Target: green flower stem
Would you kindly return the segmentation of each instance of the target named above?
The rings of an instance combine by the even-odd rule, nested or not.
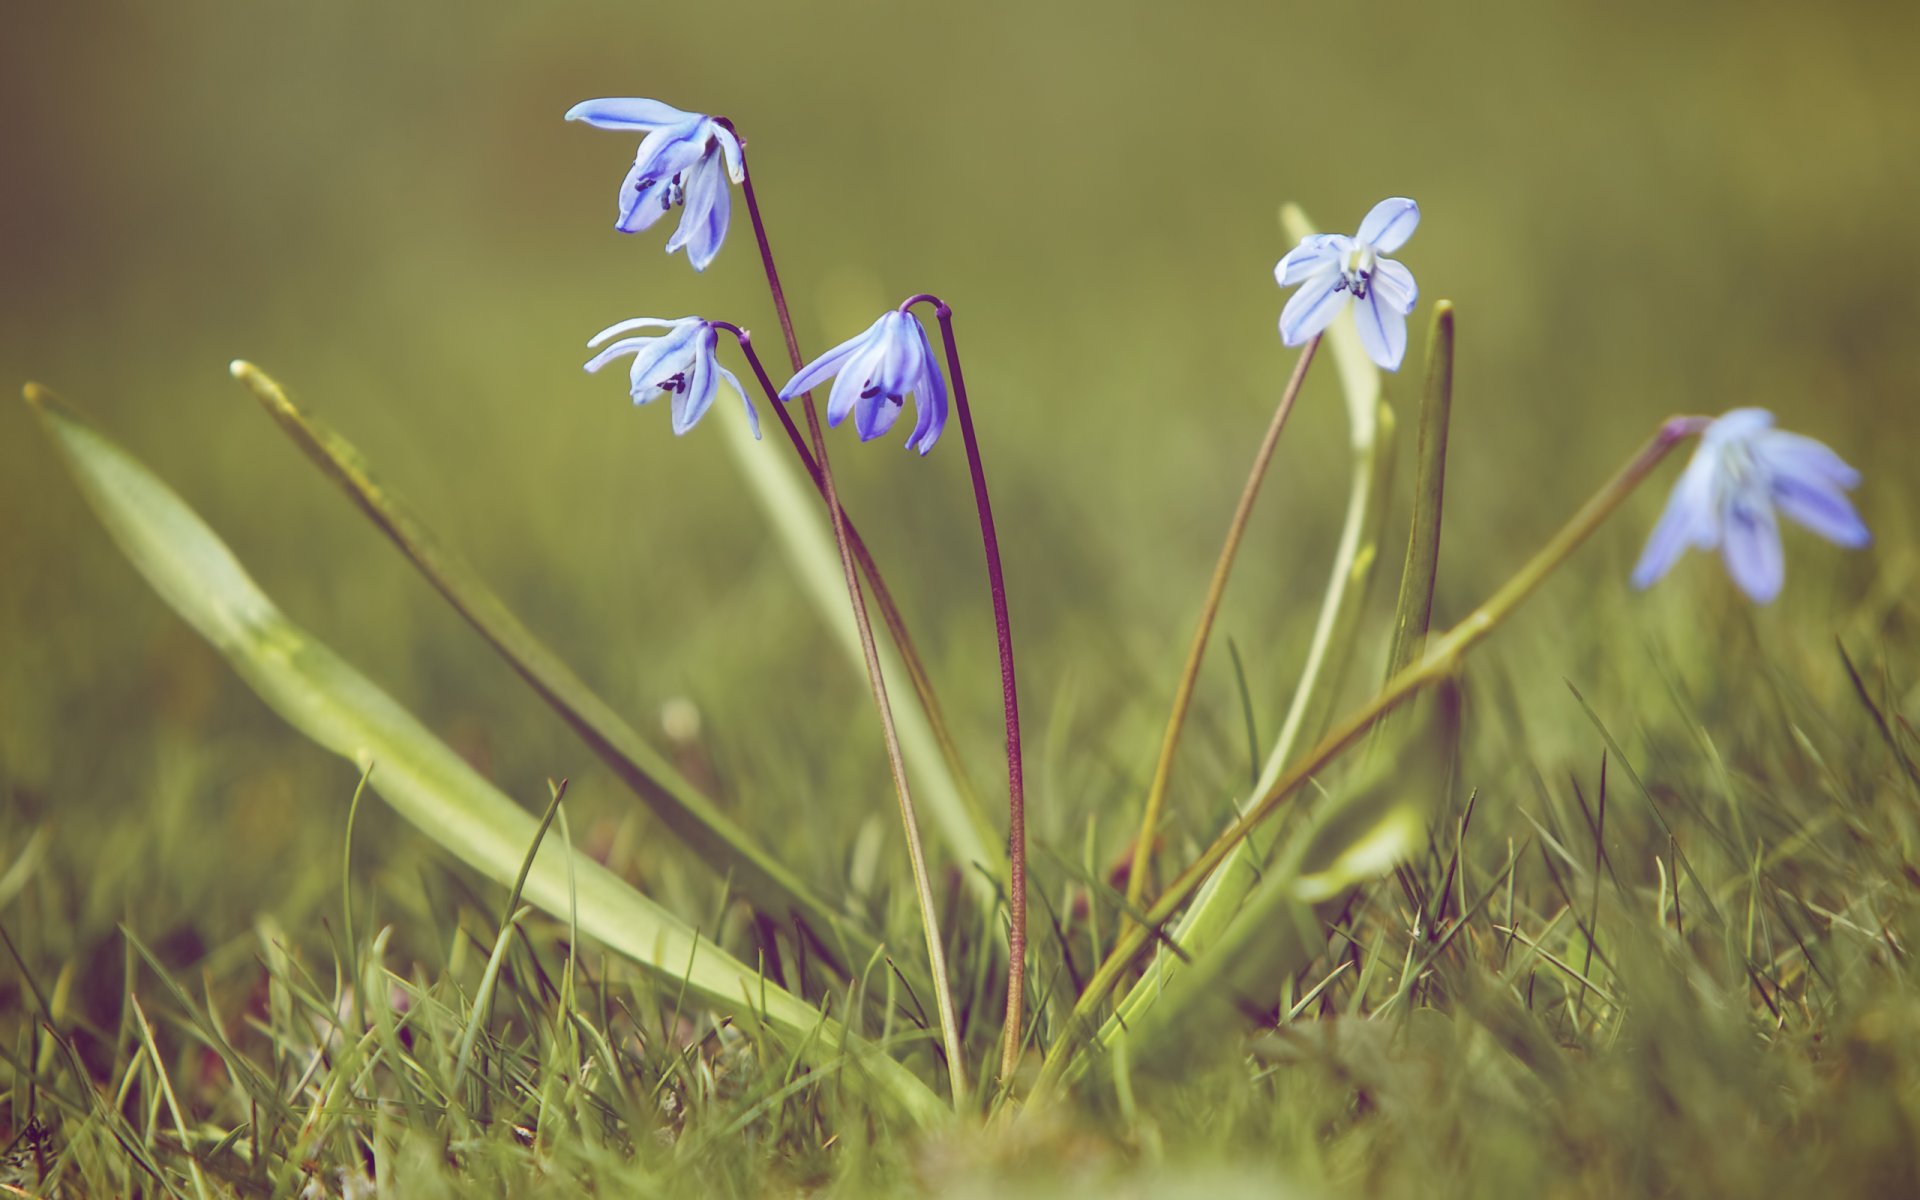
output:
[[[1305,344],[1282,394],[1265,435],[1256,452],[1250,473],[1232,515],[1223,546],[1216,562],[1170,712],[1134,846],[1125,895],[1129,904],[1137,907],[1142,900],[1152,845],[1159,825],[1176,752],[1191,703],[1208,640],[1239,548],[1265,475],[1321,339],[1318,334]],[[1122,920],[1123,929],[1132,922]]]
[[[1434,641],[1420,659],[1393,676],[1374,698],[1340,722],[1174,880],[1146,914],[1153,928],[1164,924],[1219,865],[1302,784],[1332,762],[1380,720],[1423,689],[1454,674],[1465,655],[1517,609],[1624,500],[1678,442],[1703,430],[1708,419],[1682,416],[1668,420],[1652,439],[1568,521],[1536,555],[1476,610]],[[1082,1027],[1147,941],[1148,929],[1137,926],[1125,931],[1077,1000],[1069,1026]],[[1038,1090],[1055,1084],[1068,1066],[1077,1038],[1057,1040],[1043,1067]]]

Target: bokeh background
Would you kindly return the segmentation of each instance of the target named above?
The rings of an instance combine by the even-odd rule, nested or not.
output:
[[[1911,66],[1920,10],[1879,0],[1813,5],[1610,3],[1103,5],[234,3],[13,5],[0,49],[0,378],[43,381],[88,408],[195,503],[282,605],[532,805],[548,776],[571,775],[581,823],[629,843],[648,890],[693,907],[713,897],[587,754],[263,416],[225,370],[236,355],[258,361],[357,445],[597,688],[646,730],[670,700],[696,705],[702,732],[680,750],[813,880],[845,879],[857,829],[898,838],[863,686],[802,594],[712,427],[675,440],[663,408],[632,409],[619,375],[583,375],[586,338],[623,316],[699,313],[775,333],[743,211],[719,261],[698,277],[653,234],[614,234],[614,196],[634,140],[561,122],[578,99],[633,93],[732,116],[744,130],[806,349],[818,352],[912,291],[937,290],[956,307],[1007,552],[1042,840],[1120,850],[1223,526],[1291,359],[1275,335],[1283,200],[1344,231],[1383,195],[1417,197],[1425,222],[1400,257],[1460,314],[1458,387],[1438,617],[1455,618],[1495,586],[1665,414],[1763,404],[1861,465],[1876,551],[1849,556],[1791,532],[1788,594],[1756,614],[1697,556],[1654,594],[1630,595],[1624,578],[1661,498],[1640,495],[1490,649],[1486,662],[1540,761],[1592,761],[1600,748],[1561,684],[1573,678],[1632,735],[1651,699],[1609,664],[1655,662],[1711,683],[1732,704],[1775,667],[1833,683],[1832,634],[1877,639],[1912,581],[1920,101]],[[284,729],[118,558],[17,402],[0,406],[0,849],[49,827],[40,906],[74,918],[21,936],[54,962],[132,913],[236,944],[263,910],[293,922],[332,897],[351,770]],[[979,779],[996,778],[999,718],[991,623],[958,437],[927,458],[836,437],[845,496],[902,598]],[[1259,717],[1270,734],[1302,658],[1346,488],[1343,417],[1330,371],[1319,371],[1281,448],[1219,629],[1242,651]],[[1176,836],[1202,837],[1246,762],[1224,638],[1217,640],[1174,797]],[[375,812],[360,854],[371,871],[421,852],[416,837]],[[1428,308],[1422,303],[1407,371],[1391,382],[1407,462]]]

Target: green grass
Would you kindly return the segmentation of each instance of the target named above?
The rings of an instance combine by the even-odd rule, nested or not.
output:
[[[155,485],[120,520],[154,520],[163,491],[205,536],[155,600],[25,405],[0,412],[0,1196],[836,1195],[1326,1197],[1903,1195],[1920,1193],[1920,649],[1911,403],[1920,357],[1909,286],[1920,106],[1884,3],[1727,12],[1713,5],[1220,6],[1204,25],[1176,6],[1121,3],[1099,17],[1026,6],[737,5],[721,39],[706,8],[578,3],[514,14],[348,1],[308,8],[44,6],[0,38],[12,206],[0,227],[0,367],[66,393]],[[705,275],[605,227],[627,145],[558,121],[583,96],[652,87],[677,104],[725,109],[747,133],[805,348],[829,346],[922,286],[954,302],[1000,517],[1021,672],[1035,884],[1030,1054],[1012,1104],[951,1116],[904,850],[863,685],[793,485],[709,423],[682,440],[579,365],[586,335],[623,316],[701,311],[777,339],[744,228]],[[1419,813],[1411,856],[1303,904],[1271,861],[1243,881],[1258,919],[1207,918],[1228,954],[1044,1102],[1029,1098],[1043,1052],[1093,1034],[1067,1014],[1121,928],[1125,863],[1205,577],[1246,462],[1291,361],[1273,337],[1281,198],[1338,227],[1389,191],[1419,197],[1428,218],[1404,254],[1426,293],[1407,370],[1386,380],[1391,460],[1351,541],[1340,536],[1355,466],[1334,363],[1316,364],[1252,520],[1176,762],[1148,896],[1206,847],[1265,768],[1311,656],[1292,753],[1367,698],[1399,651],[1425,316],[1441,295],[1459,303],[1460,355],[1432,617],[1455,622],[1507,578],[1667,413],[1763,404],[1861,466],[1872,549],[1848,555],[1789,530],[1786,594],[1755,610],[1698,554],[1642,596],[1624,578],[1678,464],[1670,463],[1466,663],[1453,716],[1422,710],[1290,801],[1275,844],[1323,863],[1380,814]],[[949,771],[932,732],[910,745],[972,1078],[996,1062],[1005,917],[985,858],[1000,828],[998,682],[962,457],[834,440],[844,495],[912,626],[965,771]],[[408,498],[406,535],[386,539],[225,373],[237,353],[265,362]],[[1354,585],[1322,622],[1330,568]]]

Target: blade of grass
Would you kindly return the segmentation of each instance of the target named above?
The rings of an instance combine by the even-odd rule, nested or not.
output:
[[[442,544],[405,499],[384,485],[357,449],[315,417],[296,406],[279,383],[253,364],[236,360],[230,369],[297,445],[343,490],[441,593],[618,776],[688,846],[754,905],[785,920],[799,918],[820,934],[823,944],[840,956],[838,963],[865,961],[878,943],[839,914],[705,796],[590,688],[509,609],[457,552]]]
[[[83,493],[120,549],[165,602],[218,650],[265,702],[298,731],[362,769],[378,760],[381,772],[371,787],[399,813],[454,856],[503,886],[516,880],[537,822],[387,694],[279,611],[220,540],[176,494],[58,397],[35,384],[25,393]],[[597,862],[575,858],[579,929],[668,983],[682,982],[701,1002],[726,1015],[753,1013],[760,980],[755,972]],[[770,986],[757,1016],[786,1038],[799,1039],[818,1027],[819,1062],[856,1052],[873,1081],[904,1115],[920,1124],[939,1120],[946,1110],[936,1094],[903,1066],[851,1037],[800,997]],[[567,853],[550,842],[539,851],[523,885],[527,901],[564,920],[571,908]]]

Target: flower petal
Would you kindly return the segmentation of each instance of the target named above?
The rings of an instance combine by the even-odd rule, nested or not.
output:
[[[1323,331],[1346,303],[1350,293],[1339,289],[1343,278],[1336,269],[1308,277],[1285,306],[1279,320],[1279,329],[1285,346],[1297,346]]]
[[[1721,521],[1723,536],[1722,555],[1730,575],[1738,586],[1756,603],[1767,604],[1778,595],[1784,580],[1784,559],[1778,525],[1771,506],[1764,497],[1736,491],[1728,500]]]
[[[564,118],[569,121],[582,121],[597,128],[623,130],[649,131],[684,121],[697,115],[684,112],[658,101],[640,98],[599,98],[581,102],[569,109]]]
[[[1663,577],[1688,546],[1711,546],[1717,538],[1716,516],[1712,493],[1714,461],[1711,457],[1703,458],[1697,454],[1677,482],[1632,574],[1630,583],[1637,589],[1644,589]]]
[[[673,430],[676,435],[683,435],[694,427],[711,406],[716,395],[718,382],[716,365],[710,347],[697,348],[691,359],[685,387],[673,394]]]
[[[718,140],[725,160],[728,176],[734,184],[744,183],[745,175],[743,149],[737,137],[730,131],[716,124],[712,130],[712,136]]]
[[[727,200],[727,182],[716,155],[709,154],[688,170],[686,178],[685,207],[680,224],[666,244],[665,250],[670,254],[686,246],[689,251],[689,260],[696,270],[703,270],[712,261],[724,237],[727,215],[726,208],[721,207],[717,236],[714,231],[713,217],[717,206],[725,205]]]
[[[828,400],[827,411],[829,427],[837,427],[849,414],[853,413],[884,349],[884,342],[874,336],[865,336],[858,350],[841,364]]]
[[[1755,438],[1755,450],[1775,476],[1792,476],[1809,482],[1818,481],[1843,489],[1852,489],[1860,483],[1860,473],[1824,444],[1810,437],[1783,431],[1770,430]]]
[[[1379,289],[1370,289],[1367,296],[1354,301],[1354,315],[1361,342],[1369,357],[1383,370],[1399,370],[1407,345],[1406,317],[1404,313],[1388,302]]]
[[[757,411],[737,377],[728,369],[715,364],[719,375],[743,401],[750,430],[756,440],[760,440],[761,434]]]
[[[669,210],[671,206],[663,202],[663,190],[670,184],[670,178],[652,174],[650,169],[637,162],[629,170],[621,186],[619,197],[619,212],[615,227],[618,232],[637,233],[647,229]]]
[[[922,380],[916,393],[917,407],[916,425],[907,445],[923,456],[929,452],[942,433],[948,414],[948,393],[946,381],[924,328],[915,321],[923,361]]]
[[[608,339],[622,333],[641,328],[655,328],[670,329],[692,322],[697,322],[699,318],[687,317],[671,320],[640,317],[621,321],[599,332],[588,343],[589,348],[597,346]]]
[[[1381,258],[1376,260],[1370,284],[1372,290],[1381,294],[1384,300],[1403,315],[1411,312],[1417,303],[1418,289],[1411,272],[1402,264],[1394,260]]]
[[[1774,503],[1784,515],[1836,545],[1851,548],[1865,547],[1871,540],[1871,534],[1847,497],[1835,488],[1821,481],[1788,475],[1776,475],[1772,482],[1771,495]]]
[[[1371,246],[1377,253],[1392,253],[1408,240],[1418,225],[1420,218],[1419,206],[1413,200],[1403,197],[1394,197],[1383,201],[1376,205],[1363,220],[1354,237],[1354,242]]]
[[[703,271],[713,260],[723,243],[729,226],[731,201],[728,185],[717,164],[709,173],[714,178],[716,191],[706,211],[702,232],[689,244],[689,261],[696,271]]]
[[[801,369],[777,394],[784,402],[812,389],[825,379],[838,374],[848,358],[863,347],[877,333],[879,321],[874,326],[832,348]]]
[[[1326,269],[1337,270],[1340,258],[1351,243],[1342,235],[1320,234],[1306,237],[1280,260],[1275,269],[1276,282],[1283,287],[1290,287],[1300,283],[1317,270]]]

